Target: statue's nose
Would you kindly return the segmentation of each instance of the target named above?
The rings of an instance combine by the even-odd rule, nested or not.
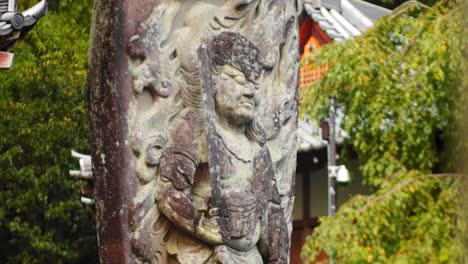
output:
[[[244,96],[249,98],[253,98],[255,94],[255,86],[253,84],[249,83],[247,85],[246,83],[245,89],[244,87],[243,94]]]

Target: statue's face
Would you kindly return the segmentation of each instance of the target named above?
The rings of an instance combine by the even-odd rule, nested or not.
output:
[[[216,85],[216,90],[217,92],[215,98],[217,114],[227,119],[233,124],[242,125],[253,119],[258,105],[259,105],[258,86],[247,79],[242,72],[230,65],[225,65]]]

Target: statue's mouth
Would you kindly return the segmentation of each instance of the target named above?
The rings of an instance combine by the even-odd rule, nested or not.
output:
[[[245,107],[253,109],[255,108],[255,103],[251,100],[244,100],[240,102],[239,106],[244,107]]]

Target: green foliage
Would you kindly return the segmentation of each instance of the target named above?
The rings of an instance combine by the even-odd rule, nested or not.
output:
[[[303,257],[312,261],[320,252],[325,252],[341,263],[456,263],[460,261],[463,246],[460,237],[465,232],[461,202],[461,184],[458,176],[431,174],[443,170],[450,171],[455,159],[451,162],[447,157],[453,157],[460,145],[450,140],[457,136],[461,116],[458,105],[464,103],[462,90],[464,65],[461,14],[459,1],[438,1],[432,8],[413,1],[402,6],[392,14],[378,21],[374,27],[361,36],[344,43],[335,43],[317,50],[310,59],[317,65],[330,65],[330,70],[314,85],[302,91],[302,114],[322,119],[326,117],[329,96],[335,96],[345,113],[344,128],[350,135],[348,143],[357,154],[365,181],[377,191],[369,196],[357,196],[341,207],[336,216],[321,218],[321,224],[307,241],[303,251]]]
[[[96,242],[94,224],[91,219],[89,209],[83,207],[77,200],[81,183],[69,177],[68,170],[78,167],[77,161],[71,158],[70,152],[72,148],[85,152],[88,151],[87,109],[86,102],[86,73],[89,30],[93,0],[79,1],[65,0],[60,2],[60,8],[47,14],[14,50],[15,58],[13,69],[0,73],[0,184],[0,263],[61,263],[96,262]],[[32,5],[33,1],[21,1],[23,7]]]
[[[302,114],[323,119],[326,115],[328,96],[335,95],[345,114],[344,128],[349,134],[351,139],[350,143],[359,156],[362,172],[368,184],[378,186],[382,183],[386,176],[402,170],[418,170],[429,173],[444,160],[444,156],[439,154],[438,137],[443,135],[447,141],[447,131],[455,131],[454,126],[456,119],[460,118],[454,110],[457,100],[461,96],[462,70],[463,66],[460,12],[454,1],[444,1],[430,9],[418,4],[403,6],[393,14],[378,21],[375,26],[363,35],[345,43],[335,43],[317,50],[312,59],[316,65],[330,64],[330,69],[322,78],[311,87],[302,91]]]
[[[449,263],[457,263],[462,255],[463,243],[461,236],[464,226],[460,221],[464,218],[459,214],[462,210],[462,183],[459,176],[449,175],[422,175],[415,171],[397,174],[387,180],[379,191],[369,196],[357,196],[346,203],[334,217],[327,217],[321,218],[321,224],[308,239],[302,253],[304,257],[312,261],[322,251],[335,258],[338,263],[382,263],[409,264],[432,263],[436,264]]]

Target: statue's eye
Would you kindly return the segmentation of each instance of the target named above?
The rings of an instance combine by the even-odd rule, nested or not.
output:
[[[249,6],[255,2],[257,1],[251,0],[246,0],[244,1],[238,1],[240,2],[236,7],[235,5],[235,10],[239,13],[246,11],[249,7]]]
[[[165,139],[164,138],[160,136],[156,136],[149,139],[148,148],[163,149],[166,143]]]
[[[162,144],[157,144],[159,143],[152,145],[151,148],[155,149],[160,150],[164,147],[163,146]]]
[[[248,3],[242,3],[244,4],[240,4],[235,7],[235,10],[238,12],[242,12],[246,10],[249,5]]]
[[[234,81],[238,82],[237,83],[242,85],[246,84],[246,79],[242,76],[238,76],[240,75],[236,76],[233,77]]]

